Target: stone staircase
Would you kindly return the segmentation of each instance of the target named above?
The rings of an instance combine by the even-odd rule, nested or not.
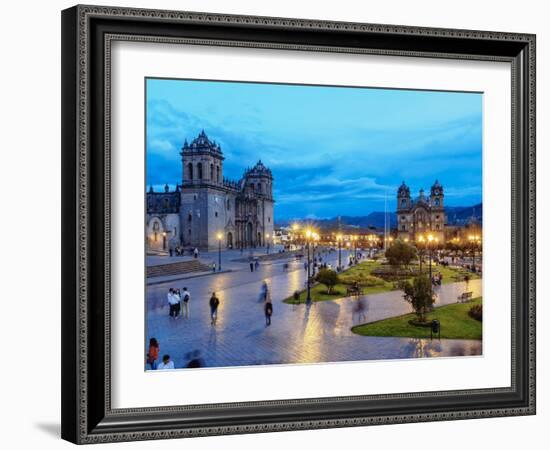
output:
[[[178,275],[196,272],[206,272],[211,270],[211,268],[205,264],[196,259],[188,261],[183,261],[158,265],[150,266],[147,267],[147,278]]]

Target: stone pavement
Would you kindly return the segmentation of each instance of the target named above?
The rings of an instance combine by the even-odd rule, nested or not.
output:
[[[287,305],[281,301],[305,285],[305,272],[302,261],[291,262],[289,272],[282,270],[283,261],[262,264],[257,272],[251,272],[241,264],[240,270],[166,284],[147,286],[147,345],[149,337],[156,337],[160,343],[160,354],[169,353],[179,369],[188,363],[187,353],[198,349],[207,367],[215,367],[269,364],[306,363],[467,355],[481,355],[481,342],[473,340],[435,340],[357,336],[350,331],[353,325],[403,314],[410,312],[410,307],[403,299],[400,291],[361,296],[366,307],[363,318],[354,313],[355,298],[345,298],[306,305]],[[181,287],[187,286],[192,296],[190,303],[190,317],[174,320],[168,317],[166,294],[169,287]],[[455,302],[458,295],[466,290],[474,292],[474,297],[481,295],[481,280],[471,280],[467,287],[464,282],[448,284],[438,287],[436,306]],[[257,300],[263,278],[268,281],[272,293],[274,308],[271,327],[265,325],[262,303]],[[208,301],[212,291],[216,291],[221,303],[218,312],[218,320],[215,326],[210,325]],[[335,251],[326,258],[335,266],[338,255]],[[347,253],[343,250],[342,261],[347,261]]]

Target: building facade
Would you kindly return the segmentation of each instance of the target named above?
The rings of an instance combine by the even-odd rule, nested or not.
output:
[[[150,251],[165,251],[176,246],[195,247],[203,250],[218,248],[220,235],[223,248],[245,248],[265,246],[273,241],[274,218],[273,179],[272,172],[260,160],[254,167],[246,169],[240,180],[235,181],[225,178],[223,174],[223,164],[224,158],[220,145],[209,139],[204,130],[191,143],[185,142],[180,153],[182,166],[182,182],[171,192],[166,186],[163,192],[157,193],[150,189],[147,195],[147,246]]]
[[[403,181],[397,192],[397,208],[396,212],[397,220],[397,234],[399,239],[411,241],[416,241],[421,237],[426,237],[431,235],[440,242],[444,242],[445,236],[446,217],[444,207],[444,189],[437,179],[430,189],[430,195],[426,196],[423,189],[420,189],[418,197],[414,199],[411,196],[409,187]]]

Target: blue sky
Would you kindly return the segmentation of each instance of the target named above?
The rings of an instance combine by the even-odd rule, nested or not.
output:
[[[147,79],[147,115],[146,120],[147,184],[159,188],[166,183],[172,186],[181,181],[181,158],[179,153],[185,139],[191,141],[203,129],[210,138],[220,143],[225,157],[224,176],[238,180],[247,166],[252,166],[260,159],[272,170],[274,177],[274,193],[277,219],[334,217],[338,215],[363,215],[384,209],[384,198],[387,193],[389,207],[394,209],[396,188],[404,179],[415,196],[420,188],[428,190],[436,177],[444,186],[447,206],[467,206],[482,202],[482,94],[386,89],[352,88],[179,80]]]

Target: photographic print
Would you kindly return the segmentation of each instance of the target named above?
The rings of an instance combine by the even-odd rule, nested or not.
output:
[[[146,258],[144,369],[157,370],[443,357],[482,356],[483,193],[482,150],[483,93],[406,89],[149,78],[145,80],[146,215],[144,232]]]

